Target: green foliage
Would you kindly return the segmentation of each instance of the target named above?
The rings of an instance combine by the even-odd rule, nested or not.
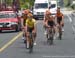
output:
[[[6,4],[9,5],[13,4],[12,3],[12,0],[6,0]]]
[[[75,4],[71,5],[71,8],[74,9],[75,9]]]
[[[29,8],[33,6],[35,0],[24,0],[26,1],[20,0],[20,4],[21,8]]]
[[[29,7],[33,6],[35,0],[19,0],[21,8],[31,8]],[[12,5],[12,1],[14,0],[6,0],[6,4],[8,5]],[[28,6],[28,4],[29,4],[29,5]]]
[[[72,1],[70,0],[64,0],[64,6],[69,7],[70,6]]]

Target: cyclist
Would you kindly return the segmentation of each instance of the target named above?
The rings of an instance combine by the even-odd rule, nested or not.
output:
[[[61,25],[63,27],[64,25],[64,18],[63,13],[60,12],[60,6],[59,8],[58,6],[56,15],[57,21],[57,26]],[[64,29],[62,27],[62,31],[64,31]]]
[[[27,9],[25,9],[22,15],[22,21],[21,19],[22,26],[23,30],[22,28],[23,34],[23,38],[21,38],[25,41],[23,42],[26,43],[25,34],[25,27],[24,29],[26,21],[27,17],[27,16],[29,12]]]
[[[33,38],[34,42],[34,45],[36,45],[35,39],[36,37],[36,23],[35,19],[34,19],[32,14],[30,13],[26,16],[28,17],[26,21],[26,33],[27,45],[28,43],[27,48],[29,48],[29,38],[28,37],[30,32],[32,32],[33,35],[34,33],[34,40]]]
[[[48,13],[51,15],[48,16],[48,20],[46,20],[46,27],[51,28],[53,28],[54,29],[54,33],[55,33],[55,28],[56,30],[55,25],[55,18],[50,14],[52,13]],[[49,29],[46,30],[49,31]]]
[[[46,21],[50,19],[49,17],[50,15],[50,11],[51,10],[47,9],[44,15],[44,20],[43,21],[45,30],[45,34],[47,34],[46,25]]]

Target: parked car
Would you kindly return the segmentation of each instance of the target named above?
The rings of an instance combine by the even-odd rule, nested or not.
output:
[[[20,25],[21,20],[20,22],[20,17],[18,17],[14,11],[1,11],[0,14],[0,32],[2,32],[2,30],[12,30],[19,31],[21,28],[21,23]]]

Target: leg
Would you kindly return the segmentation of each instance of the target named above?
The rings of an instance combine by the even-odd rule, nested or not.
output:
[[[59,23],[57,23],[56,28],[56,35],[58,38],[59,34]]]
[[[23,35],[22,34],[23,38],[22,38],[24,41],[24,33],[25,35],[24,29],[22,29]]]
[[[61,20],[62,31],[64,32],[64,24]]]
[[[36,45],[36,31],[34,30],[32,31],[33,37],[34,45]]]
[[[30,44],[29,36],[29,32],[26,32],[26,38],[27,48],[29,48],[29,42]]]
[[[26,31],[25,27],[23,31],[24,43],[26,43]]]

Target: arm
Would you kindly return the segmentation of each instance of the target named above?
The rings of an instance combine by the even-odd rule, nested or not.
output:
[[[45,24],[46,24],[46,27],[49,27],[48,22],[47,24],[48,20],[47,20]]]
[[[23,21],[24,21],[22,17],[21,19],[21,26],[24,27]]]
[[[35,21],[34,26],[36,32],[37,34],[37,23]]]
[[[57,14],[56,16],[55,14],[54,19],[55,24],[57,24]]]
[[[46,19],[44,14],[43,23],[45,23]]]
[[[34,28],[37,33],[37,24],[35,19],[33,20],[34,22]]]
[[[26,25],[25,23],[26,26],[25,28],[26,30],[27,33],[28,21],[29,20],[26,20]]]
[[[64,24],[64,15],[62,13],[62,21]]]

